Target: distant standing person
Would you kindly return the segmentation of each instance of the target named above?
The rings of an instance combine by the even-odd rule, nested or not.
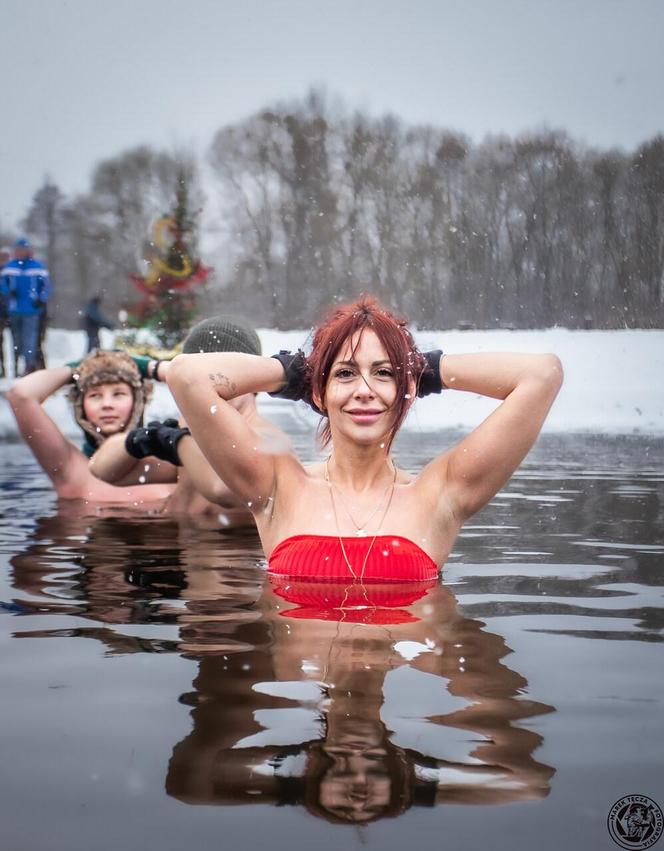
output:
[[[9,319],[12,335],[15,355],[22,358],[24,374],[32,372],[39,367],[40,351],[39,343],[41,331],[43,333],[43,321],[50,292],[50,284],[48,271],[42,263],[33,257],[32,246],[26,238],[19,238],[14,245],[14,257],[2,270],[0,280],[0,290],[8,302]]]
[[[84,323],[84,327],[88,338],[87,349],[88,354],[94,349],[100,347],[99,332],[101,328],[115,329],[116,325],[102,314],[101,309],[102,295],[95,295],[86,302],[83,315]]]
[[[0,377],[4,377],[7,373],[5,366],[4,355],[4,330],[9,327],[8,296],[0,289]],[[5,266],[11,258],[11,249],[3,246],[0,250],[0,276]],[[16,355],[14,358],[14,373],[16,373]]]

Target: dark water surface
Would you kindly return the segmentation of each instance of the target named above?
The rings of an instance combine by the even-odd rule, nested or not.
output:
[[[606,849],[614,847],[605,827],[609,808],[623,794],[645,794],[664,805],[663,730],[664,441],[657,438],[544,437],[506,489],[464,529],[440,583],[426,590],[419,586],[371,587],[358,608],[339,612],[339,590],[314,584],[272,586],[255,535],[229,536],[187,521],[108,510],[83,516],[81,504],[59,505],[22,444],[4,446],[0,475],[1,525],[0,610],[0,848],[10,851],[117,849],[271,849],[360,847],[438,849]],[[404,434],[395,453],[402,466],[416,470],[451,436]]]

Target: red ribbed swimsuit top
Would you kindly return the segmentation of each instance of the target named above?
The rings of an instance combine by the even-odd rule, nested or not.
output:
[[[417,544],[399,535],[378,535],[372,545],[373,537],[342,537],[347,559],[358,579],[362,572],[362,566],[370,546],[371,547],[363,573],[363,582],[414,582],[435,579],[438,575],[438,566]],[[271,574],[284,577],[323,581],[354,580],[344,557],[339,538],[335,536],[312,535],[306,534],[286,538],[275,547],[269,559],[268,570]]]

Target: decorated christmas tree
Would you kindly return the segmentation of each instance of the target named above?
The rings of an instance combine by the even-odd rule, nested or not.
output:
[[[183,175],[179,177],[175,209],[156,220],[152,228],[151,240],[146,244],[144,256],[148,266],[146,274],[129,276],[141,295],[140,302],[128,306],[130,325],[139,328],[147,328],[152,331],[162,349],[171,349],[181,340],[196,314],[197,288],[206,281],[212,269],[203,265],[199,258],[195,256],[194,235],[194,221],[189,213],[186,181]]]

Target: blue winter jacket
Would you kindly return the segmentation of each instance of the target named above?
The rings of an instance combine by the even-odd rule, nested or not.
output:
[[[8,301],[9,314],[29,315],[38,313],[46,306],[50,293],[50,284],[48,270],[41,262],[33,258],[13,259],[3,267],[0,273],[0,287],[2,294]]]

